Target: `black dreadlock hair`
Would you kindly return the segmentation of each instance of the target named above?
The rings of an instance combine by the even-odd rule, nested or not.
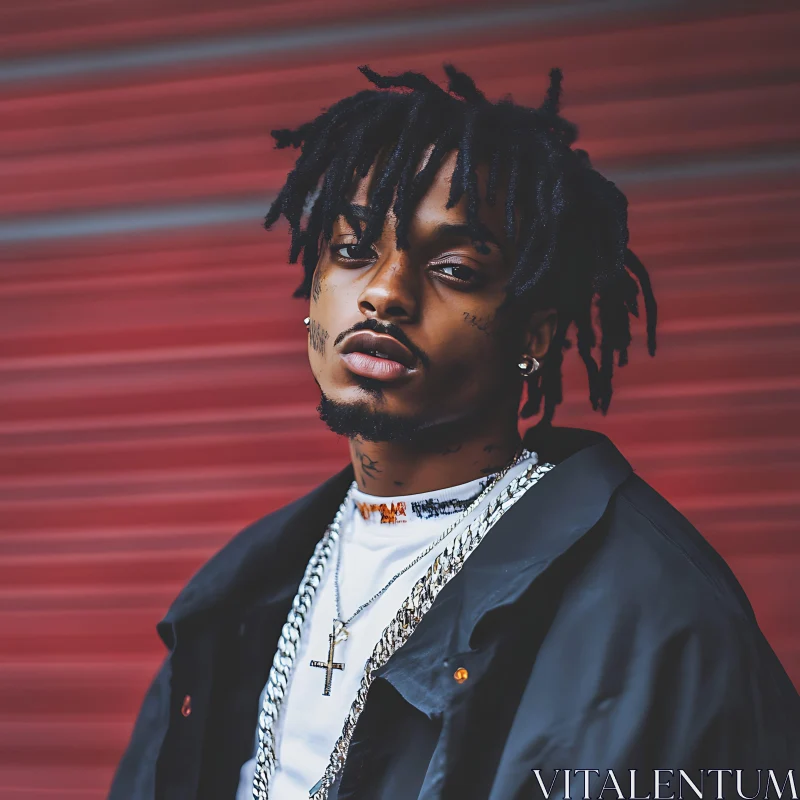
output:
[[[577,350],[587,369],[591,406],[605,414],[610,404],[615,351],[618,367],[627,364],[630,339],[630,315],[639,316],[638,299],[640,285],[646,310],[648,352],[655,355],[657,309],[647,270],[628,247],[627,200],[622,191],[592,168],[586,151],[571,148],[577,137],[577,127],[559,115],[562,72],[553,68],[544,102],[537,108],[522,107],[508,97],[494,103],[488,100],[469,76],[446,64],[447,91],[422,74],[408,72],[384,77],[365,66],[358,68],[377,89],[364,90],[341,100],[299,128],[272,131],[277,148],[300,148],[300,156],[264,219],[268,229],[283,215],[291,228],[290,263],[302,258],[304,277],[293,296],[308,298],[324,238],[329,242],[335,220],[342,214],[359,234],[358,249],[367,252],[381,232],[390,204],[396,217],[397,247],[408,248],[408,230],[415,206],[431,185],[446,154],[458,151],[447,208],[454,206],[466,194],[467,220],[478,248],[485,245],[485,231],[478,218],[481,201],[494,206],[499,182],[506,186],[505,233],[519,254],[506,289],[506,301],[520,309],[557,308],[559,325],[541,368],[527,379],[527,400],[520,413],[524,418],[536,415],[545,401],[541,424],[549,424],[562,397],[561,367],[569,326],[575,324]],[[376,172],[365,225],[352,218],[349,199],[356,182],[375,164]],[[476,166],[489,165],[485,197],[479,196]],[[598,344],[594,326],[599,329],[599,365],[591,352]],[[432,146],[429,159],[418,172],[423,154]]]

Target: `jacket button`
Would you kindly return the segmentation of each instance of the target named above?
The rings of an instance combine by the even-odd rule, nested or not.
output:
[[[467,669],[463,667],[460,667],[455,671],[453,676],[457,683],[461,684],[467,680],[469,675]]]
[[[184,717],[188,717],[191,713],[192,709],[191,704],[191,696],[187,694],[184,698],[182,704],[181,709],[181,713]]]

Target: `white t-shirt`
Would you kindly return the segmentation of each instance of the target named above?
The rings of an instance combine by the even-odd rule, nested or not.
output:
[[[270,800],[308,800],[309,790],[322,777],[362,678],[364,666],[380,636],[416,582],[436,557],[465,526],[467,519],[453,533],[392,584],[386,592],[362,611],[348,627],[351,636],[335,646],[334,662],[344,663],[344,670],[333,670],[330,696],[323,696],[326,669],[310,666],[310,660],[327,661],[330,635],[336,613],[334,578],[337,553],[335,548],[325,570],[303,632],[287,694],[275,730],[278,766],[270,779]],[[346,619],[446,530],[495,476],[489,476],[437,491],[385,498],[354,490],[350,507],[345,511],[337,547],[343,547],[340,574],[341,609]],[[236,800],[251,800],[255,758],[242,765]],[[501,482],[502,486],[538,460],[534,452],[514,467]],[[478,508],[479,514],[501,489],[494,487]]]

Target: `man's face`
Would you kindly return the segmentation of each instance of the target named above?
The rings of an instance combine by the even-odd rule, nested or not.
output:
[[[410,225],[408,250],[397,249],[394,217],[389,214],[380,237],[366,256],[356,251],[357,233],[342,217],[335,224],[331,241],[323,247],[314,278],[310,311],[309,360],[315,378],[328,404],[359,412],[349,417],[366,420],[379,416],[408,424],[416,431],[447,423],[466,423],[492,413],[516,414],[521,383],[517,365],[529,339],[506,317],[497,314],[513,264],[513,255],[504,242],[502,196],[491,209],[482,202],[480,219],[496,240],[487,242],[483,253],[466,229],[466,197],[454,208],[446,208],[456,156],[453,152],[445,161],[429,191],[417,205]],[[371,174],[359,184],[351,201],[356,208],[367,206]]]

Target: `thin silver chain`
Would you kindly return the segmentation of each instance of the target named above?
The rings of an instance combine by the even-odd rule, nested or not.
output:
[[[450,550],[446,548],[416,585],[391,624],[384,632],[371,658],[367,661],[361,687],[348,715],[343,732],[334,749],[329,765],[314,792],[314,800],[324,800],[337,770],[344,764],[352,732],[365,700],[374,668],[385,661],[413,630],[419,617],[416,611],[409,625],[409,602],[416,609],[420,597],[424,598],[422,614],[426,611],[440,588],[456,574],[467,555],[480,541],[488,528],[543,474],[553,467],[548,465],[530,465],[523,475],[513,480],[511,484],[481,516],[476,531],[469,525],[463,534],[457,535]],[[258,721],[258,741],[253,787],[253,800],[268,800],[268,786],[277,764],[275,726],[288,689],[304,627],[327,564],[339,537],[342,520],[357,484],[353,481],[330,524],[319,541],[309,562],[280,635],[265,689]],[[463,515],[468,513],[488,493],[485,489]],[[516,462],[516,458],[490,486],[495,486]],[[402,636],[394,628],[403,614]],[[417,590],[424,585],[422,594]]]
[[[334,584],[337,619],[342,631],[347,632],[347,627],[361,612],[385,593],[392,585],[398,579],[432,551],[453,532],[456,528],[480,503],[512,468],[533,454],[521,446],[512,460],[480,493],[474,500],[457,518],[451,525],[405,567],[394,575],[383,587],[364,603],[360,605],[350,617],[344,620],[340,596],[340,582],[339,578],[343,548],[340,542],[337,550],[337,558],[334,579]]]

